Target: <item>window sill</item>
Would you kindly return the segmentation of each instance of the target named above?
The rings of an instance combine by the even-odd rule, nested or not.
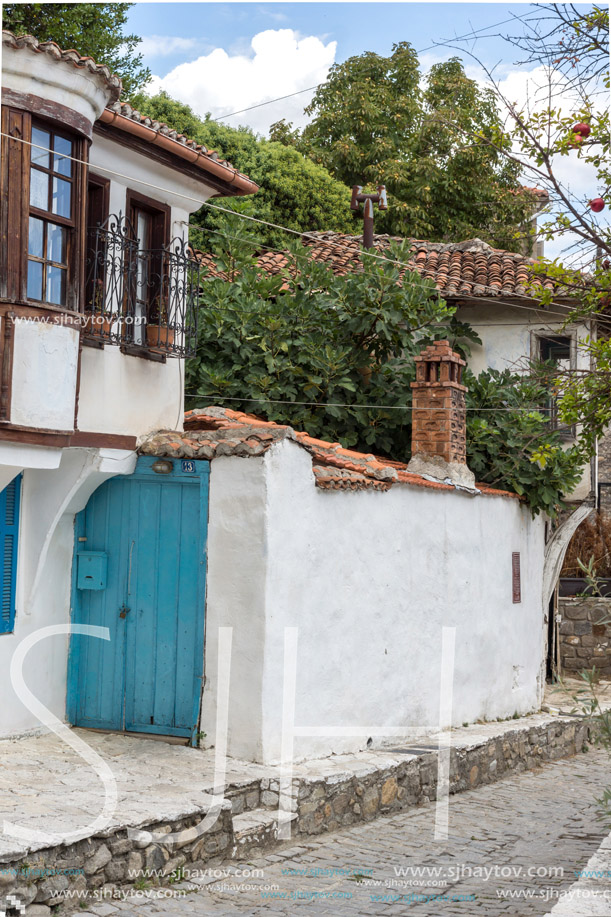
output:
[[[119,345],[119,349],[123,354],[154,362],[167,363],[167,355],[150,350],[144,346],[135,344],[124,343]],[[89,335],[83,335],[82,340],[83,346],[89,347],[95,349],[104,350],[107,345],[116,345],[117,341],[108,341]]]
[[[167,358],[165,354],[152,351],[141,345],[133,344],[124,344],[120,346],[120,351],[126,355],[138,357],[146,360],[163,363],[167,363]]]

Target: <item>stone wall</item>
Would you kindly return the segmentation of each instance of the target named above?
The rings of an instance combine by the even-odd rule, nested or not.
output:
[[[601,677],[611,678],[611,598],[560,597],[558,609],[561,617],[559,642],[561,665],[561,672],[567,675],[576,675],[580,670],[596,668]]]
[[[429,753],[383,769],[377,769],[367,775],[329,782],[321,781],[302,781],[298,791],[296,833],[300,835],[314,835],[410,808],[435,802],[437,795],[437,753]],[[535,769],[544,763],[587,750],[591,727],[585,720],[570,722],[564,719],[556,722],[516,729],[466,747],[451,747],[448,791],[453,794],[494,782],[510,774]]]
[[[226,794],[218,820],[209,830],[201,831],[205,810],[168,821],[143,824],[137,832],[118,826],[71,844],[40,849],[17,856],[0,852],[0,900],[10,894],[27,906],[27,917],[51,917],[57,904],[75,905],[83,893],[96,893],[112,900],[118,888],[127,886],[137,891],[148,887],[167,884],[229,862],[249,863],[257,848],[273,846],[278,840],[277,821],[267,823],[264,831],[240,831],[238,821],[245,813],[261,819],[261,806],[276,813],[279,800],[279,781],[265,778],[233,786]],[[328,776],[294,777],[292,783],[293,838],[315,835],[436,801],[437,788],[437,755],[424,748],[405,749],[405,760],[400,760],[400,749],[390,750],[388,764],[363,766]],[[502,779],[509,774],[532,770],[547,762],[586,751],[597,725],[582,719],[559,717],[551,720],[536,716],[512,728],[501,729],[498,724],[481,725],[479,735],[458,734],[450,752],[449,791],[454,794]],[[97,905],[96,913],[107,913],[106,904]]]

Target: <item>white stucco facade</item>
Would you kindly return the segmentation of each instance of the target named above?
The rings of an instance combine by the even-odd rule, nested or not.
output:
[[[61,431],[70,431],[74,429],[79,347],[79,330],[63,325],[16,318],[14,331],[13,376],[11,407],[11,423],[26,427],[35,427]]]
[[[298,628],[295,726],[394,727],[437,726],[439,718],[442,627],[456,628],[452,714],[453,725],[526,713],[539,708],[544,649],[542,584],[545,524],[516,499],[396,484],[387,491],[325,491],[315,487],[310,455],[288,440],[275,446],[262,458],[219,457],[213,461],[211,475],[203,729],[214,742],[218,627],[233,627],[229,724],[229,754],[265,762],[280,760],[285,628]],[[296,737],[296,758],[358,750],[366,744],[367,737]],[[512,553],[521,553],[521,602],[512,602]]]
[[[136,441],[153,430],[182,428],[185,361],[174,354],[127,353],[120,336],[112,343],[84,339],[82,315],[92,303],[83,302],[89,253],[70,243],[67,249],[76,292],[73,300],[32,301],[25,282],[8,287],[8,265],[0,264],[1,282],[8,293],[0,299],[0,321],[3,403],[0,431],[0,492],[19,476],[16,560],[5,554],[3,596],[5,601],[0,638],[0,681],[3,703],[0,715],[0,738],[41,730],[40,718],[17,697],[9,671],[16,649],[44,627],[70,625],[75,518],[101,483],[116,475],[131,474],[136,466]],[[87,236],[88,176],[79,157],[89,162],[89,172],[108,180],[108,214],[126,214],[128,190],[144,195],[165,213],[169,209],[168,236],[186,238],[189,215],[218,190],[205,170],[188,170],[184,158],[167,153],[164,162],[157,161],[149,140],[136,137],[137,150],[130,147],[126,131],[111,130],[104,136],[93,125],[119,93],[119,80],[73,51],[64,52],[32,39],[17,40],[3,36],[2,104],[25,125],[38,118],[44,128],[71,137],[76,161],[70,172],[79,196],[71,196],[72,242]],[[40,641],[26,656],[24,674],[28,688],[61,721],[66,717],[68,634],[64,633]],[[12,275],[27,276],[29,208],[26,183],[24,192],[16,195],[7,212],[8,223],[23,241],[22,250],[16,249]],[[31,171],[28,147],[19,146],[19,181]],[[113,266],[120,277],[125,268],[120,261]],[[29,138],[29,127],[25,133],[13,132],[13,137]],[[54,214],[45,212],[46,221],[53,224]],[[16,587],[11,587],[16,564]]]
[[[562,306],[551,305],[548,310],[529,308],[523,304],[499,303],[490,300],[459,305],[457,319],[469,323],[483,343],[470,345],[471,353],[468,360],[469,369],[476,375],[487,369],[519,373],[528,371],[530,362],[541,359],[541,342],[560,338],[570,341],[570,362],[572,370],[582,371],[591,369],[591,357],[587,347],[595,332],[590,322],[564,325]],[[581,481],[567,498],[576,503],[583,501],[596,488],[596,461],[584,467]],[[568,438],[567,447],[575,440]]]

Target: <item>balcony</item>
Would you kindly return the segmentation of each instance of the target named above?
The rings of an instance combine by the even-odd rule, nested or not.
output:
[[[126,217],[111,215],[105,222],[88,232],[85,320],[84,332],[87,343],[100,347],[109,344],[119,345],[125,352],[161,360],[169,357],[184,358],[195,355],[197,340],[197,315],[203,271],[199,263],[190,256],[187,242],[176,237],[167,247],[152,250],[140,249],[134,228]]]

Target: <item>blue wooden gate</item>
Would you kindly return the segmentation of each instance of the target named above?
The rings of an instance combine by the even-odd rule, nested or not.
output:
[[[86,635],[71,635],[67,705],[69,722],[82,727],[189,737],[193,744],[196,735],[203,673],[205,566],[209,462],[156,459],[142,456],[132,476],[118,476],[100,485],[76,520],[72,618],[75,623],[109,627],[110,641]]]

